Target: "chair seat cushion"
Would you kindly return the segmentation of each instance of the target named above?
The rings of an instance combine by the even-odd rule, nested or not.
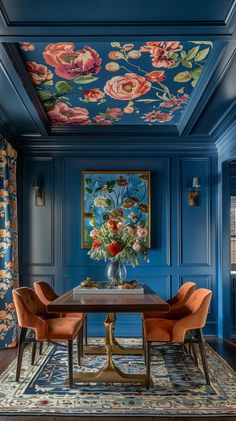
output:
[[[78,319],[83,321],[85,319],[86,315],[85,313],[81,313],[77,312],[78,313],[61,313],[61,317],[71,317],[69,318],[73,317],[78,318]]]
[[[153,319],[148,319],[144,320],[144,335],[146,340],[148,341],[155,342],[153,341],[162,342],[168,342],[172,340],[171,336],[172,332],[173,325],[177,322],[176,321],[163,319],[151,318]]]
[[[82,325],[82,320],[74,317],[67,317],[63,318],[57,317],[59,318],[49,319],[45,320],[48,326],[48,333],[47,338],[41,338],[41,340],[72,340],[76,336],[80,329]],[[37,338],[37,331],[36,333],[36,340]]]
[[[161,318],[163,319],[167,313],[168,312],[144,312],[146,313],[142,313],[142,319],[144,320],[152,318]]]

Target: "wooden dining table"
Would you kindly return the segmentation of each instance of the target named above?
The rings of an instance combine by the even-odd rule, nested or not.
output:
[[[87,346],[85,349],[85,354],[106,354],[106,361],[103,367],[96,372],[74,373],[74,380],[78,382],[89,383],[134,383],[146,385],[146,378],[145,374],[125,373],[113,362],[113,355],[143,355],[143,348],[131,348],[121,346],[114,336],[114,327],[116,319],[116,313],[137,313],[159,311],[165,312],[169,310],[169,304],[151,289],[147,286],[143,284],[144,294],[108,294],[104,295],[94,294],[77,294],[70,290],[47,305],[47,311],[55,313],[72,313],[76,312],[89,313],[108,313],[104,322],[105,326],[105,331],[104,346],[99,348]]]

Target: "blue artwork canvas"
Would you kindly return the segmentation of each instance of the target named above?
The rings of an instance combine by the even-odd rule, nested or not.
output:
[[[98,227],[107,221],[113,219],[117,219],[123,221],[126,225],[130,226],[134,229],[139,226],[148,230],[148,243],[150,247],[150,173],[147,171],[117,171],[113,172],[91,171],[84,171],[82,174],[82,247],[91,247],[92,241],[90,234],[94,227]]]

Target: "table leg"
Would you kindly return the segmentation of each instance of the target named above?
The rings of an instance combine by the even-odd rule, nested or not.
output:
[[[144,350],[142,347],[138,348],[134,348],[124,347],[121,345],[119,343],[115,338],[114,333],[114,326],[116,319],[116,314],[114,313],[109,313],[109,316],[112,323],[112,328],[110,341],[113,347],[113,354],[116,355],[144,355]],[[84,346],[84,354],[87,355],[102,355],[106,354],[106,349],[104,345],[100,346]]]
[[[74,381],[88,383],[88,382],[103,383],[137,383],[142,385],[146,385],[146,374],[128,374],[121,371],[115,364],[112,357],[113,353],[114,341],[114,331],[115,313],[109,313],[105,321],[105,325],[106,331],[104,347],[105,347],[107,358],[105,365],[99,370],[95,374],[94,372],[86,373],[74,373]]]

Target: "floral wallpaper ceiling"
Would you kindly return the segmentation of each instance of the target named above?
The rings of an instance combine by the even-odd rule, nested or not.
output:
[[[121,43],[115,42],[101,42],[85,43],[77,42],[35,43],[23,42],[19,44],[19,49],[31,80],[53,126],[96,125],[160,125],[177,124],[183,111],[186,106],[204,68],[213,46],[212,41],[170,41],[166,42],[162,41],[126,43]]]

